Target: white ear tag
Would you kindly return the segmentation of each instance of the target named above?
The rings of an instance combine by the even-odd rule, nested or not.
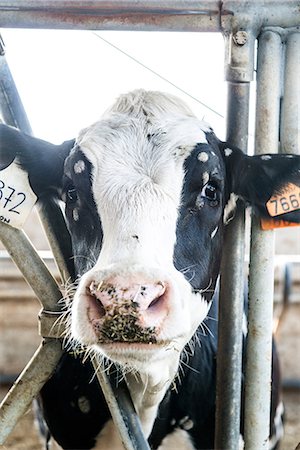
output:
[[[16,228],[22,228],[32,209],[37,200],[37,198],[30,186],[27,172],[20,168],[18,164],[13,161],[8,167],[0,171],[0,221]]]

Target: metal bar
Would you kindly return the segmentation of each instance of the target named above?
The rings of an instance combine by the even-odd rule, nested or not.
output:
[[[33,357],[15,382],[13,386],[1,403],[0,408],[1,412],[0,419],[0,445],[4,443],[6,439],[22,416],[26,413],[33,399],[38,393],[44,384],[49,378],[54,370],[62,354],[61,342],[57,340],[45,340],[37,350]]]
[[[122,1],[109,2],[105,1],[51,1],[42,2],[34,1],[8,2],[4,0],[0,5],[0,26],[5,27],[47,28],[78,29],[138,30],[142,31],[163,30],[172,31],[178,29],[185,31],[198,31],[200,26],[203,31],[220,31],[220,21],[219,17],[220,9],[219,1],[208,0],[198,3],[191,0],[176,2],[168,1],[160,2],[156,0],[150,2]]]
[[[284,91],[282,117],[281,130],[281,151],[287,153],[300,153],[300,31],[288,34],[286,44],[286,53],[285,76]]]
[[[103,0],[81,0],[79,3],[78,0],[0,0],[0,10],[23,11],[28,11],[32,12],[41,10],[45,12],[50,11],[62,11],[69,12],[102,14],[107,13],[133,13],[137,12],[153,14],[154,13],[167,13],[171,14],[178,13],[201,13],[212,8],[218,10],[218,1],[214,0],[205,0],[201,1],[189,0],[148,0],[150,1],[120,0],[109,1]]]
[[[57,203],[51,198],[46,198],[44,197],[38,207],[39,216],[51,249],[54,256],[55,262],[60,273],[62,279],[65,284],[75,279],[74,262],[72,254],[72,247],[70,235],[67,229],[65,220],[61,209]]]
[[[0,222],[0,238],[13,260],[22,273],[26,280],[32,288],[39,300],[42,306],[49,311],[60,311],[60,307],[58,303],[62,296],[61,292],[56,282],[50,273],[46,265],[41,259],[24,232],[22,231]]]
[[[70,277],[74,277],[74,267],[72,255],[70,236],[68,231],[59,205],[50,198],[44,200],[43,204],[39,209],[39,213],[41,220],[58,268],[60,272],[63,282],[68,281]],[[32,130],[24,108],[5,57],[5,51],[3,43],[0,49],[0,110],[5,123],[16,127],[27,134],[32,135]]]
[[[244,278],[244,243],[245,221],[243,208],[238,207],[234,221],[227,226],[224,239],[221,273],[217,364],[216,432],[215,443],[215,448],[235,450],[239,449],[240,427],[241,375],[242,359],[242,333]],[[254,36],[249,32],[242,36],[244,44],[240,45],[235,33],[227,38],[227,58],[229,62],[226,73],[228,82],[227,131],[227,141],[247,152],[247,141],[248,129],[250,81],[252,77],[253,69]]]
[[[245,396],[245,430],[244,437],[246,450],[260,450],[268,448],[268,442],[270,421],[272,336],[274,273],[273,265],[274,253],[274,231],[261,231],[259,218],[252,217],[249,280],[249,306],[246,363]],[[280,80],[282,57],[282,47],[280,34],[268,31],[260,36],[258,48],[258,61],[257,84],[255,148],[257,154],[268,152],[274,153],[278,151],[278,142],[280,94]]]
[[[67,1],[59,0],[48,1],[34,0],[1,0],[0,5],[0,27],[36,28],[91,29],[157,31],[205,31],[216,32],[224,30],[230,32],[235,26],[235,18],[246,17],[249,26],[253,27],[255,22],[260,27],[268,25],[287,27],[299,26],[299,5],[298,0],[290,0],[286,2],[280,2],[276,0],[225,0],[221,3],[217,0],[167,0],[160,2],[159,0],[143,1],[124,1],[120,0],[112,2],[100,0]]]
[[[19,108],[15,108],[16,103],[19,103],[19,96],[14,84],[12,81],[12,77],[6,61],[5,54],[5,49],[4,44],[0,35],[0,105],[0,109],[2,117],[5,123],[12,125],[30,134],[31,134],[31,128],[23,106],[19,104]]]
[[[109,377],[100,363],[101,362],[93,360],[93,365],[99,382],[101,387],[114,422],[116,426],[125,449],[128,450],[150,450],[149,444],[144,436],[139,418],[136,412],[127,386],[125,380],[118,381],[110,375]]]

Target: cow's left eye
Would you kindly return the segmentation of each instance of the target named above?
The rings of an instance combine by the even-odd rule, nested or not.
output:
[[[201,197],[204,198],[208,201],[211,206],[217,206],[219,203],[219,193],[218,189],[216,185],[212,183],[207,183],[202,189],[201,193]]]

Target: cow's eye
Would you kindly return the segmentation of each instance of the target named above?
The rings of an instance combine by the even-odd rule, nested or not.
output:
[[[201,197],[206,199],[209,202],[210,206],[217,206],[219,203],[219,193],[218,189],[216,185],[212,183],[207,183],[202,189],[201,193]]]
[[[77,201],[78,197],[77,191],[75,187],[73,185],[69,185],[69,186],[66,192],[67,196],[67,201],[70,203],[75,203]]]

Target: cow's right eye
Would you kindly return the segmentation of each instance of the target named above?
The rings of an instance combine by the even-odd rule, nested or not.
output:
[[[201,193],[201,197],[209,202],[210,206],[217,206],[219,203],[219,192],[217,187],[215,183],[207,183],[203,188]]]
[[[75,203],[77,201],[78,197],[77,191],[75,187],[72,185],[68,187],[67,192],[67,201],[70,203]]]

